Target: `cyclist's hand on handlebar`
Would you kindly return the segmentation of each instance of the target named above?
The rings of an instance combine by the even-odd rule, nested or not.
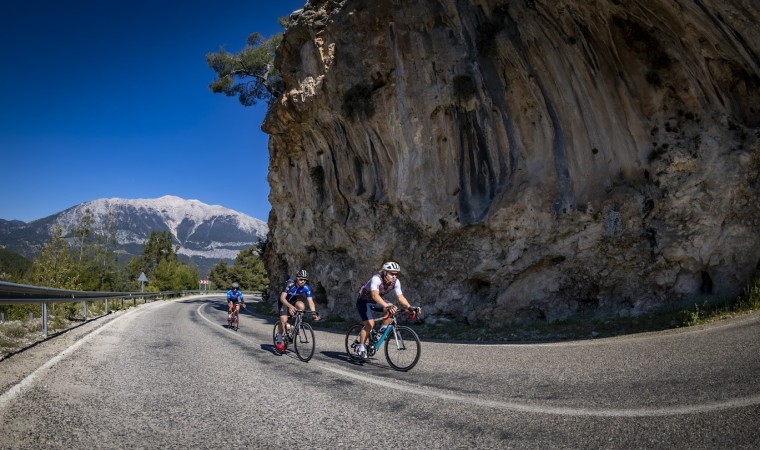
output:
[[[292,305],[288,307],[289,314],[292,316],[295,315],[296,311],[296,308]]]
[[[314,310],[313,312],[312,310],[312,317],[314,321],[319,321],[320,319],[320,317],[318,311]]]
[[[397,311],[398,310],[396,306],[391,304],[389,304],[384,308],[387,312],[391,314],[395,314]]]

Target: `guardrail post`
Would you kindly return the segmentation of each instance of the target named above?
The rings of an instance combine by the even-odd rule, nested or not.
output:
[[[48,332],[48,319],[47,304],[43,302],[42,307],[42,337],[46,339]]]
[[[30,311],[28,314],[28,319],[29,321],[33,320],[33,312]]]
[[[81,303],[83,319],[84,319],[85,322],[87,319],[87,304],[86,300],[83,300]]]
[[[4,323],[5,321],[4,313],[2,312],[0,312],[0,323]]]
[[[104,315],[108,315],[108,298],[104,299]]]

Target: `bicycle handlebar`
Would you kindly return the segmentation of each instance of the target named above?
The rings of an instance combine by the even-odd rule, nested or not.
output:
[[[320,315],[319,314],[319,312],[315,310],[316,311],[309,311],[296,309],[296,314],[303,314],[308,313],[312,315],[312,317]]]
[[[397,307],[397,314],[402,313],[410,314],[409,320],[414,320],[416,317],[420,309],[419,307]],[[386,312],[386,315],[378,320],[385,320],[390,318],[394,315],[389,312]]]

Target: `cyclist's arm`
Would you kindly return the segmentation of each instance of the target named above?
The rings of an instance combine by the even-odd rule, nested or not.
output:
[[[403,294],[397,296],[399,303],[403,306],[410,309],[411,305],[408,301]]]
[[[315,304],[313,300],[313,297],[310,296],[306,298],[309,305],[310,311],[314,312],[313,313],[313,316],[312,316],[314,320],[319,320],[319,315],[317,311],[316,312]]]

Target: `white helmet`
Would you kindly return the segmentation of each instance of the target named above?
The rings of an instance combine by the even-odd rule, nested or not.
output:
[[[400,272],[400,267],[398,263],[394,262],[389,262],[383,263],[382,270],[386,271],[395,272]]]

